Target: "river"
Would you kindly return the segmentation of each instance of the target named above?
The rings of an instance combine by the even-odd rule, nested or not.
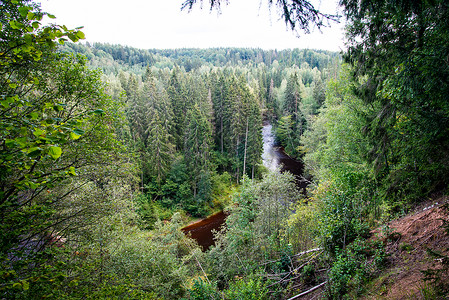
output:
[[[272,132],[272,125],[268,123],[264,123],[262,130],[263,142],[263,151],[262,158],[264,166],[273,172],[279,168],[281,172],[288,171],[294,175],[295,175],[297,185],[305,192],[307,181],[302,180],[302,176],[304,168],[303,163],[290,157],[285,153],[283,148],[276,145],[274,136]],[[214,243],[212,230],[219,230],[225,222],[226,215],[222,212],[220,212],[200,221],[187,226],[181,229],[184,233],[189,234],[192,238],[196,240],[203,250],[209,249]]]
[[[281,172],[287,171],[291,173],[295,176],[297,186],[305,193],[308,182],[303,176],[304,172],[304,166],[302,162],[293,158],[286,154],[283,148],[275,144],[275,138],[272,132],[272,125],[268,123],[265,123],[262,129],[263,141],[263,151],[262,158],[264,166],[270,170],[274,171],[279,168]]]

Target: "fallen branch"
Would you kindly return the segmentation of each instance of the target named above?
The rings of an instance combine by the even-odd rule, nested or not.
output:
[[[294,296],[288,299],[289,300],[297,299],[298,298],[308,294],[321,287],[327,283],[327,281],[324,282],[304,292]]]
[[[289,258],[298,257],[296,256],[301,256],[308,253],[320,251],[323,249],[321,248],[315,248],[313,249],[308,250],[292,255],[293,256],[289,256]],[[274,260],[266,262],[263,263],[258,266],[261,266],[266,265],[272,263],[278,262],[282,260],[282,258],[280,259]]]
[[[290,272],[296,272],[303,268],[303,267],[307,265],[318,256],[322,253],[322,252],[320,253],[319,254],[312,257],[306,262],[304,263],[300,266],[296,268],[292,271]]]
[[[295,254],[296,255],[292,255],[292,257],[301,256],[308,253],[313,252],[315,252],[323,250],[322,248],[316,248],[308,250]]]
[[[279,279],[278,281],[268,286],[268,287],[285,282],[293,281],[294,280],[301,277],[301,275],[297,276],[293,278],[287,278],[292,274],[294,274],[305,266],[307,265],[319,256],[322,252],[312,257],[306,262],[300,266],[288,272],[284,273],[274,274],[268,274],[263,276],[265,276],[272,279]],[[317,249],[312,249],[315,250]]]
[[[204,275],[208,283],[211,284],[207,276],[207,275],[201,265],[194,252],[194,256],[197,263]]]

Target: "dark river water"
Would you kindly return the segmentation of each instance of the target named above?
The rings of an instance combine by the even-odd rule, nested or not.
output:
[[[191,238],[195,239],[200,246],[201,246],[204,251],[210,248],[214,244],[213,233],[213,229],[218,231],[225,222],[226,215],[224,212],[220,212],[198,222],[194,223],[182,228],[182,231],[186,234],[190,235]]]
[[[264,166],[273,171],[279,169],[281,172],[288,171],[295,175],[297,185],[305,192],[307,181],[302,180],[302,176],[304,168],[303,163],[290,157],[284,152],[283,148],[276,145],[274,136],[272,133],[272,125],[267,123],[263,127],[262,131],[263,139],[263,151],[262,158]],[[219,230],[224,225],[226,216],[223,212],[220,212],[200,221],[187,226],[181,229],[184,233],[189,234],[192,238],[196,240],[203,250],[209,249],[214,243],[212,230]]]
[[[272,124],[265,124],[262,129],[263,139],[263,152],[262,157],[264,166],[273,171],[279,168],[281,172],[287,171],[291,173],[295,176],[297,185],[305,194],[305,189],[308,183],[308,182],[303,176],[304,170],[304,166],[302,162],[291,157],[287,155],[282,147],[276,145],[274,136],[272,133]]]

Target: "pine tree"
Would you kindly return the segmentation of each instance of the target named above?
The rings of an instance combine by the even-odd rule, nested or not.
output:
[[[191,182],[195,197],[197,195],[198,185],[201,179],[203,173],[208,173],[210,169],[211,132],[211,126],[207,118],[197,105],[193,105],[195,106],[187,112],[186,120],[187,120],[185,136],[185,145],[184,147],[185,159]]]
[[[288,77],[287,86],[285,90],[284,99],[285,97],[283,108],[286,115],[292,115],[294,122],[298,121],[300,114],[301,114],[299,106],[301,101],[300,87],[299,80],[297,73],[295,72]]]
[[[154,111],[148,130],[149,130],[149,134],[148,138],[149,140],[147,148],[149,156],[149,164],[151,168],[152,174],[156,179],[159,184],[162,181],[169,170],[173,159],[173,146],[170,142],[171,138],[166,128],[160,119],[158,111]]]
[[[214,110],[216,126],[216,143],[220,152],[223,153],[225,148],[224,144],[225,130],[225,118],[227,114],[226,109],[230,106],[227,105],[228,99],[228,86],[223,74],[220,74],[218,78],[213,81],[213,90],[212,99]]]
[[[248,164],[251,168],[251,178],[254,179],[255,173],[255,169],[256,165],[260,163],[262,152],[263,145],[262,134],[262,125],[261,114],[259,104],[254,98],[254,101],[250,102],[250,105],[248,118],[249,122],[247,140],[248,138],[248,148],[247,152],[248,160]]]
[[[185,92],[184,88],[180,80],[180,75],[178,74],[180,71],[178,67],[175,67],[172,72],[168,85],[167,90],[169,101],[174,113],[173,118],[173,126],[170,132],[174,138],[176,150],[182,150],[184,146],[183,135],[184,137],[184,127],[186,112],[187,112],[186,107],[184,104]]]

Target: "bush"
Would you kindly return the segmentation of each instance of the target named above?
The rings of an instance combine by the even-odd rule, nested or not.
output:
[[[195,300],[200,300],[221,299],[220,293],[218,291],[216,284],[210,283],[211,282],[206,282],[199,278],[199,279],[195,281],[192,287],[189,291],[190,299]]]
[[[328,297],[334,299],[351,299],[362,294],[364,284],[383,267],[386,255],[382,245],[380,242],[371,242],[360,239],[357,239],[345,249],[338,254],[334,263],[329,273],[329,280]],[[349,296],[348,293],[357,294]]]
[[[320,212],[316,215],[319,233],[322,245],[331,256],[335,256],[339,248],[343,250],[346,246],[359,237],[366,237],[369,232],[369,228],[365,220],[364,215],[366,215],[366,206],[365,199],[370,199],[369,191],[362,188],[366,182],[364,174],[342,170],[335,172],[334,180],[320,196],[321,203]]]
[[[247,276],[249,277],[238,279],[230,283],[229,288],[225,292],[225,299],[234,300],[258,300],[269,299],[267,286],[262,282],[261,278],[254,276]]]

